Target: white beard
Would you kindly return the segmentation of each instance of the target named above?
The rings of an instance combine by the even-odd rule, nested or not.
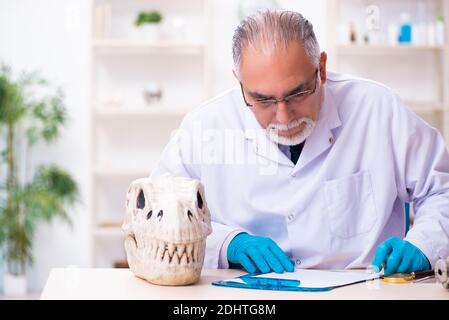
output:
[[[289,146],[296,145],[301,143],[305,141],[310,135],[315,127],[316,123],[315,121],[309,118],[304,117],[293,121],[287,125],[281,124],[269,124],[266,130],[268,136],[270,140],[276,143]],[[303,122],[305,125],[304,129],[294,136],[290,138],[278,135],[279,131],[292,129],[300,126]]]

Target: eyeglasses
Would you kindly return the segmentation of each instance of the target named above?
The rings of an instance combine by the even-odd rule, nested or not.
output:
[[[275,99],[255,99],[254,102],[250,103],[247,101],[242,83],[240,81],[240,86],[245,104],[249,107],[253,107],[258,108],[262,110],[268,110],[276,107],[278,103],[285,102],[288,107],[295,107],[299,105],[309,96],[315,93],[317,86],[317,77],[319,69],[317,68],[314,74],[314,78],[307,83],[314,81],[314,88],[291,94],[279,100]]]

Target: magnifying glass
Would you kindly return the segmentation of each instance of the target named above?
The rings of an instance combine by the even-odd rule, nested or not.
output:
[[[406,283],[420,279],[424,280],[424,278],[429,278],[435,276],[434,270],[429,270],[425,271],[418,272],[404,273],[395,273],[387,275],[382,276],[382,278],[384,282],[393,283]]]

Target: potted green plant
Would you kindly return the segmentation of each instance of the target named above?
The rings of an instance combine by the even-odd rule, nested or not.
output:
[[[33,261],[32,248],[33,236],[39,224],[43,222],[49,222],[56,216],[71,224],[71,220],[66,212],[66,206],[75,204],[78,199],[78,185],[67,172],[54,165],[41,165],[33,167],[31,159],[33,146],[40,142],[53,142],[58,136],[62,127],[66,122],[66,113],[61,90],[53,91],[45,80],[41,79],[37,73],[24,73],[15,80],[9,67],[2,65],[0,68],[0,145],[3,149],[0,154],[0,251],[4,255],[6,263],[6,271],[4,277],[4,293],[12,295],[22,295],[26,293],[26,273],[27,265]]]
[[[154,41],[160,39],[160,25],[163,18],[161,12],[154,10],[150,11],[140,11],[134,22],[134,25],[142,30],[142,34],[144,35],[145,39]]]

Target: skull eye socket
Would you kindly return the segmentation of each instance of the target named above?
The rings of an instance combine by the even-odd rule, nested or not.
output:
[[[197,194],[197,198],[198,208],[201,209],[202,209],[203,205],[203,201],[200,193],[198,190]]]
[[[142,188],[139,193],[137,198],[137,202],[136,205],[138,209],[143,209],[145,206],[145,198]]]
[[[163,214],[163,210],[160,210],[157,215],[157,217],[159,218],[159,222],[162,218]]]

